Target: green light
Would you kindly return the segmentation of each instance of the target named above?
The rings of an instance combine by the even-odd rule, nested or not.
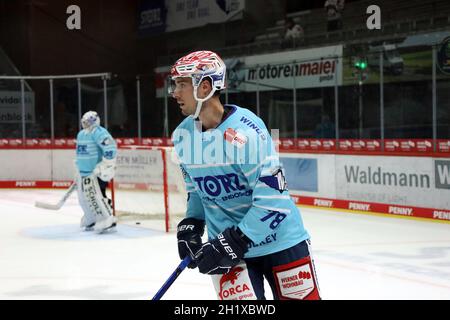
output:
[[[355,62],[354,65],[357,69],[363,70],[367,68],[367,62],[364,60],[359,60]]]

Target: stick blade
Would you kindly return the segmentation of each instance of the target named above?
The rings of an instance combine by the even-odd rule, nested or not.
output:
[[[58,204],[53,204],[37,201],[35,202],[35,206],[40,208],[52,210],[58,210],[62,207]]]

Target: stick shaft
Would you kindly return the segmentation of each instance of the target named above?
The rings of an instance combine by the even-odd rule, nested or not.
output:
[[[63,196],[59,201],[57,204],[52,204],[44,202],[37,201],[35,202],[35,206],[38,207],[53,210],[59,210],[68,198],[76,188],[76,183],[74,182],[67,190]]]
[[[175,270],[169,277],[163,285],[155,295],[152,300],[160,300],[165,293],[186,267],[191,261],[191,260],[190,256],[188,256],[183,259]]]

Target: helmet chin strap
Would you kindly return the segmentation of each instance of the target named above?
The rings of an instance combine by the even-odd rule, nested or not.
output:
[[[193,116],[192,114],[191,116],[193,119],[197,119],[201,110],[203,103],[204,102],[212,97],[216,89],[213,87],[211,91],[206,97],[201,99],[197,97],[197,92],[198,86],[194,87],[194,97],[197,102],[196,110]]]
[[[195,115],[190,115],[194,120],[198,118],[199,114],[200,113],[203,102],[204,101],[201,101],[197,100],[196,110],[194,114]]]

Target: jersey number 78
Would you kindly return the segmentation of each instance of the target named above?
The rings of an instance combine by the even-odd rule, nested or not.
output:
[[[271,229],[275,229],[285,218],[287,215],[284,213],[283,213],[276,211],[269,211],[269,213],[261,219],[259,220],[263,222],[264,222],[272,218],[273,216],[273,218],[269,226],[270,226]]]

